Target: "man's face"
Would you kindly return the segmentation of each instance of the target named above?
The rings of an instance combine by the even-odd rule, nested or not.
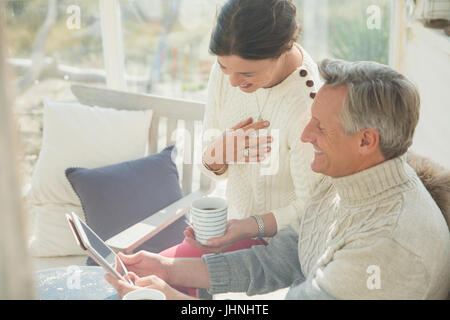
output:
[[[312,118],[303,131],[301,139],[305,143],[311,143],[315,149],[314,158],[311,165],[312,171],[333,177],[342,177],[357,172],[357,169],[360,164],[359,151],[360,141],[358,133],[354,135],[346,135],[341,124],[339,117],[343,104],[345,98],[348,92],[348,88],[343,86],[332,88],[325,85],[319,90],[312,107],[311,112]]]
[[[233,87],[239,87],[242,92],[251,93],[261,88],[267,88],[274,84],[278,75],[277,70],[279,70],[281,63],[284,60],[280,58],[276,59],[252,60],[247,60],[235,55],[230,56],[219,56],[217,60],[224,74],[228,75],[230,83]]]

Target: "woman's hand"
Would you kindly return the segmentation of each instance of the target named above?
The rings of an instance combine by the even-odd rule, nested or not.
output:
[[[208,147],[204,155],[204,160],[213,171],[218,170],[225,167],[228,162],[260,162],[264,160],[266,155],[271,151],[270,144],[272,141],[272,137],[263,136],[259,137],[257,136],[256,131],[263,129],[268,128],[270,124],[268,121],[262,121],[253,123],[253,119],[250,118],[239,123],[224,133],[210,145]],[[244,149],[249,148],[248,155],[244,155]]]
[[[224,235],[220,237],[214,238],[209,239],[206,245],[202,245],[197,241],[195,239],[194,231],[192,227],[187,227],[185,231],[184,230],[185,239],[190,245],[199,250],[210,253],[218,253],[222,252],[226,249],[234,244],[239,241],[251,237],[256,236],[257,232],[257,226],[253,218],[248,219],[232,220],[228,221],[226,231]]]
[[[144,277],[150,275],[155,275],[164,280],[168,282],[168,271],[166,266],[168,261],[168,258],[152,253],[145,251],[140,251],[135,254],[131,255],[126,255],[120,252],[118,254],[119,258],[121,259],[127,270],[135,274],[139,277]]]

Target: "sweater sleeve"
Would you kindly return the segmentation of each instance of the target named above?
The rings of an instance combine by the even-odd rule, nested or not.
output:
[[[207,90],[207,99],[204,116],[203,125],[202,157],[206,147],[222,134],[219,124],[219,102],[221,95],[221,91],[223,78],[217,62],[215,62],[211,70]],[[224,180],[228,178],[228,169],[223,175],[217,175],[205,168],[205,166],[201,162],[200,167],[201,172],[212,179],[218,181]]]
[[[303,143],[300,138],[303,130],[306,126],[310,119],[310,111],[300,114],[291,121],[288,133],[288,152],[290,169],[295,191],[295,198],[290,204],[285,207],[272,209],[277,225],[278,231],[294,223],[295,219],[302,213],[308,200],[311,196],[314,189],[323,178],[323,175],[313,172],[311,168],[311,163],[314,156],[313,146],[309,143]]]
[[[202,257],[206,263],[210,279],[210,287],[209,292],[213,294],[229,292],[245,292],[249,295],[261,294],[271,292],[281,288],[289,287],[296,280],[300,281],[304,279],[298,257],[297,245],[298,243],[298,235],[293,228],[287,228],[275,236],[267,246],[261,245],[251,247],[253,248],[222,254],[209,254]]]

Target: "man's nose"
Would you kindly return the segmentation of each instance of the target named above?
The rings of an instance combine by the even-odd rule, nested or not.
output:
[[[231,74],[229,78],[231,86],[236,87],[241,85],[242,81],[242,79],[240,75],[236,74]]]
[[[311,120],[306,126],[303,131],[301,137],[301,141],[304,143],[311,143],[314,141],[314,137],[311,125]]]

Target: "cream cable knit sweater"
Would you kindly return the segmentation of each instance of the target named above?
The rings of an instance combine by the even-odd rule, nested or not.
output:
[[[209,255],[203,256],[208,268],[212,293],[242,291],[253,294],[273,291],[291,285],[287,298],[296,299],[446,299],[450,289],[450,235],[442,213],[412,168],[401,158],[393,159],[353,175],[336,179],[325,177],[315,190],[303,213],[298,214],[296,232],[291,228],[282,231],[275,236],[268,246],[255,246],[250,249],[219,255]]]
[[[255,93],[244,93],[239,89],[231,86],[227,75],[222,72],[217,62],[213,65],[208,86],[208,95],[204,123],[204,130],[213,129],[218,129],[218,133],[223,132],[240,122],[251,117],[256,121],[259,115],[259,111],[255,94],[257,95],[262,113],[262,118],[271,122],[269,132],[279,143],[272,143],[272,151],[269,158],[262,164],[230,164],[226,173],[221,176],[215,175],[202,166],[202,171],[211,178],[219,180],[228,179],[227,184],[226,195],[229,206],[229,219],[239,219],[255,215],[260,215],[270,212],[274,213],[279,231],[290,224],[298,213],[301,212],[313,186],[318,182],[319,176],[309,168],[314,154],[311,145],[300,142],[301,134],[310,117],[310,108],[313,101],[310,93],[317,92],[321,84],[317,66],[305,50],[297,46],[303,53],[303,65],[294,72],[280,84],[270,89],[260,89]],[[204,141],[204,149],[212,140]]]
[[[300,236],[298,246],[299,254],[302,258],[302,269],[305,275],[315,277],[318,285],[332,296],[359,299],[361,292],[365,292],[364,296],[372,298],[399,298],[430,299],[445,298],[450,288],[450,237],[446,223],[440,210],[413,170],[402,157],[388,161],[380,165],[347,177],[336,179],[330,179],[331,184],[324,184],[316,190],[320,195],[316,194],[305,213],[300,220],[298,232]],[[371,274],[375,275],[375,271],[379,271],[379,289],[375,283],[369,289],[367,283]]]

